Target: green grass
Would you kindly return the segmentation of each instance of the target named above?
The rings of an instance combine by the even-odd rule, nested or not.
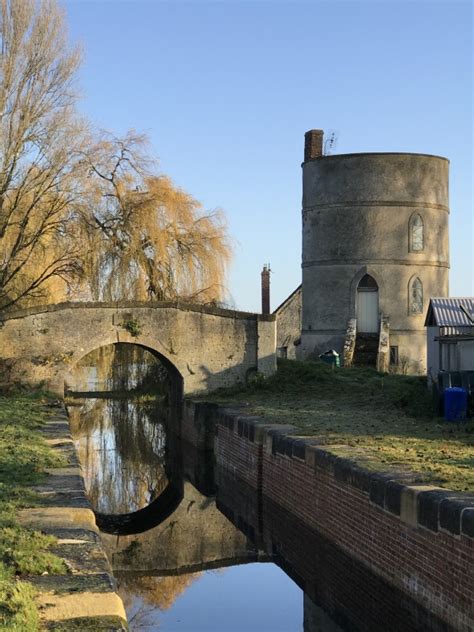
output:
[[[16,580],[12,575],[11,570],[2,563],[0,563],[0,628],[12,632],[32,632],[39,629],[39,618],[38,613],[34,599],[35,591],[33,587],[28,583]]]
[[[44,396],[30,396],[22,394],[0,397],[0,629],[27,632],[38,629],[38,616],[34,600],[35,591],[30,584],[21,580],[28,575],[47,573],[62,574],[68,571],[64,562],[47,550],[56,539],[22,527],[17,523],[15,516],[17,509],[36,505],[36,497],[31,487],[45,479],[44,468],[64,465],[61,458],[46,444],[39,431],[42,424],[51,413],[46,406],[47,400]]]
[[[357,367],[334,369],[320,362],[301,362],[284,360],[279,362],[278,373],[267,379],[258,378],[245,388],[218,391],[205,398],[222,403],[248,403],[248,414],[261,416],[266,422],[296,425],[301,436],[313,436],[330,451],[350,458],[371,470],[406,469],[418,472],[422,481],[456,490],[474,491],[474,423],[451,424],[434,415],[431,393],[427,390],[425,378],[399,375],[382,375],[372,369]]]

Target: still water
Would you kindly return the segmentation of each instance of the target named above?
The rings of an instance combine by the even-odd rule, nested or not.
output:
[[[69,411],[73,435],[84,472],[87,491],[101,529],[104,546],[118,582],[118,591],[124,602],[131,630],[155,630],[163,632],[333,632],[339,629],[312,602],[310,612],[303,591],[282,569],[288,570],[289,565],[279,552],[265,551],[244,525],[237,525],[227,517],[237,508],[228,506],[238,494],[227,481],[221,491],[216,484],[218,477],[212,455],[201,453],[179,440],[173,430],[174,419],[167,404],[166,384],[157,390],[159,396],[153,397],[140,390],[140,377],[147,376],[147,371],[131,365],[132,380],[127,382],[123,357],[115,374],[120,380],[110,379],[110,361],[114,363],[114,354],[108,355],[109,373],[103,362],[99,372],[93,361],[83,363],[74,385],[82,392],[69,394]],[[117,392],[125,383],[129,391]],[[153,362],[147,358],[148,370]]]
[[[166,632],[183,631],[203,632],[218,631],[239,632],[257,630],[280,632],[300,632],[303,628],[303,601],[302,592],[276,565],[268,563],[251,563],[243,565],[177,576],[161,577],[148,577],[142,582],[127,577],[120,581],[120,593],[127,608],[127,612],[132,629],[148,629]],[[170,604],[166,604],[167,588],[171,593]],[[153,597],[158,593],[158,599]]]

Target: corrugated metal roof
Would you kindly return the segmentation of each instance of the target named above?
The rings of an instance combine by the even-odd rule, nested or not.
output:
[[[429,307],[425,324],[429,326],[452,327],[472,327],[474,319],[474,297],[454,297],[452,298],[432,298]],[[472,320],[469,318],[468,314],[471,316]]]
[[[455,336],[460,337],[464,337],[468,336],[474,338],[474,325],[470,326],[462,327],[460,326],[456,327],[450,326],[440,327],[439,332],[440,337],[451,337]]]

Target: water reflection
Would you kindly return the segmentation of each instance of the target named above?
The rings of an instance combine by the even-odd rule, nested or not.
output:
[[[117,343],[98,348],[85,356],[74,367],[66,379],[66,391],[79,392],[110,392],[121,393],[134,391],[144,393],[165,394],[169,393],[171,377],[168,370],[159,358],[146,349],[134,344],[122,343]]]
[[[206,572],[167,577],[119,578],[119,590],[127,609],[131,630],[157,630],[164,632],[301,632],[303,628],[303,593],[276,565],[259,563],[237,566]]]
[[[71,428],[76,444],[80,461],[83,467],[87,493],[95,511],[107,514],[121,514],[133,512],[145,507],[158,497],[168,484],[168,479],[165,460],[166,452],[166,410],[159,401],[135,399],[86,399],[75,400],[76,405],[69,408]]]
[[[163,377],[163,367],[153,369],[157,381],[153,396],[143,394],[149,388],[150,364],[137,367],[137,356],[116,346],[115,350],[95,354],[102,359],[100,367],[94,366],[94,359],[87,358],[70,381],[81,389],[81,394],[70,393],[69,408],[71,427],[84,473],[88,494],[102,529],[102,541],[118,580],[119,592],[124,601],[132,630],[231,632],[302,632],[304,611],[304,632],[332,632],[337,629],[306,596],[303,609],[304,579],[286,565],[280,550],[264,537],[258,512],[263,505],[255,499],[255,490],[242,490],[227,476],[215,468],[213,454],[201,452],[181,441],[175,432],[178,425],[168,404],[172,387],[170,377]],[[131,356],[134,364],[127,378],[125,367]],[[121,392],[124,385],[134,391]]]

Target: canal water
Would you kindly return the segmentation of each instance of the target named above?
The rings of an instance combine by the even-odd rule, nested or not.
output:
[[[333,632],[341,629],[304,594],[302,575],[278,550],[266,551],[249,528],[231,517],[237,514],[242,491],[233,488],[233,482],[218,472],[212,456],[183,443],[174,432],[177,421],[170,405],[168,374],[156,359],[142,350],[130,352],[131,345],[113,345],[85,358],[71,377],[67,399],[72,432],[84,474],[87,492],[102,532],[101,537],[118,583],[118,591],[124,602],[131,630],[156,630],[162,632]],[[295,541],[295,549],[302,543]]]

